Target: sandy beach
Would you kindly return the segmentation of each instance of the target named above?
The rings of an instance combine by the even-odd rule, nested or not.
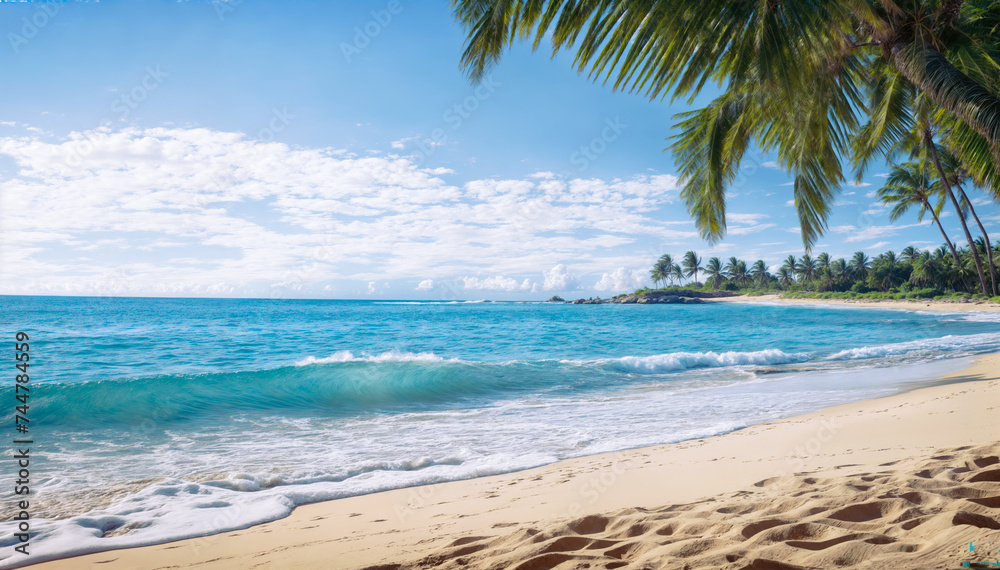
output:
[[[300,507],[285,519],[235,532],[147,547],[111,551],[39,564],[36,568],[380,568],[689,568],[774,569],[845,567],[858,568],[953,568],[970,559],[969,544],[1000,547],[1000,452],[996,419],[1000,406],[1000,354],[993,354],[932,386],[890,397],[834,407],[812,414],[759,425],[712,438],[580,458],[510,474],[372,494]]]
[[[984,300],[971,301],[966,303],[940,301],[921,299],[898,300],[862,299],[820,299],[798,298],[784,298],[780,292],[758,295],[742,295],[730,297],[723,297],[706,300],[710,302],[766,303],[801,304],[817,304],[879,308],[938,311],[947,312],[995,312],[1000,311],[1000,305]]]

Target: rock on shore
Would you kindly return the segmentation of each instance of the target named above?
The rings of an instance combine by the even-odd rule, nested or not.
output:
[[[736,296],[735,292],[721,291],[710,292],[690,290],[673,290],[669,291],[648,291],[638,295],[630,294],[617,295],[604,301],[600,297],[567,301],[572,304],[606,304],[610,303],[617,304],[703,304],[705,298],[712,298]]]

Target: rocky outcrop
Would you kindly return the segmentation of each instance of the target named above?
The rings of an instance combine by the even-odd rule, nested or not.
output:
[[[623,304],[703,304],[705,298],[712,298],[736,296],[736,293],[724,291],[716,291],[712,292],[688,290],[676,290],[666,291],[658,290],[656,291],[647,291],[639,295],[631,294],[624,294],[615,296],[607,300],[603,300],[599,297],[595,298],[579,299],[568,302],[574,304],[604,304],[608,303]]]

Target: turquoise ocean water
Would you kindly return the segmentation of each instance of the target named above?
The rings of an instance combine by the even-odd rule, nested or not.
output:
[[[32,560],[211,534],[284,517],[297,505],[389,489],[509,472],[578,456],[709,436],[770,420],[915,388],[968,364],[972,355],[1000,350],[1000,317],[991,315],[787,305],[575,305],[502,302],[420,302],[0,297],[0,329],[13,349],[15,331],[31,335]],[[0,391],[11,440],[14,436],[13,351]],[[0,567],[24,563],[13,550],[13,522],[0,523]],[[16,512],[12,500],[0,504],[5,522]]]

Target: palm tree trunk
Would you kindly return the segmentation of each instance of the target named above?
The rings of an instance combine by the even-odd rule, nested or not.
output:
[[[959,269],[961,266],[961,261],[954,246],[942,225],[934,209],[927,200],[924,200],[924,206],[931,214],[936,224],[941,232],[957,266]],[[962,283],[966,290],[972,292],[967,283],[962,276]]]
[[[971,202],[960,184],[956,184],[956,188],[960,194],[964,202],[968,207],[970,212],[973,216],[984,238],[987,253],[986,257],[989,270],[993,297],[998,295],[995,276],[996,272],[992,257],[992,247],[986,230],[979,218]]]
[[[928,146],[946,192],[956,209],[956,211],[971,249],[981,284],[983,293],[986,294],[989,290],[987,286],[981,260],[976,245],[965,220],[959,203],[956,198],[946,173],[941,165],[938,153],[930,130],[926,129],[924,134],[924,138]]]

